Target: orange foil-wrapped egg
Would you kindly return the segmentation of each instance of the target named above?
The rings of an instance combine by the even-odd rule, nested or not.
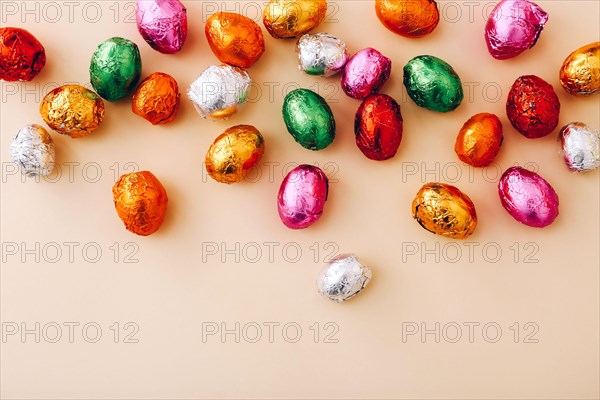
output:
[[[324,20],[327,10],[327,0],[270,0],[265,7],[263,14],[263,22],[267,30],[271,36],[277,39],[282,38],[293,38],[301,36],[318,26]]]
[[[567,57],[562,66],[560,72],[560,80],[561,84],[568,93],[572,95],[579,95],[583,96],[595,94],[600,94],[600,42],[594,42],[576,50]]]
[[[136,234],[143,236],[147,236],[157,231],[161,225],[164,219],[166,211],[168,199],[166,191],[158,179],[150,171],[142,171],[133,173],[122,175],[113,187],[113,198],[115,207],[118,215],[125,225],[126,229]]]
[[[62,134],[68,135],[73,138],[80,138],[88,135],[98,128],[103,119],[105,110],[103,100],[94,92],[80,85],[72,84],[58,87],[47,94],[43,99],[40,105],[40,113],[45,122],[54,130]]]
[[[260,132],[253,126],[249,125],[238,125],[228,129],[222,134],[218,136],[210,147],[206,155],[205,161],[206,169],[209,175],[218,182],[229,184],[242,181],[261,159],[265,151],[264,139]]]
[[[376,13],[379,19],[386,28],[395,33],[410,38],[419,38],[432,32],[438,24],[439,20],[439,12],[435,0],[376,0],[375,5]]]
[[[177,83],[174,78],[167,74],[159,72],[155,72],[148,76],[140,85],[135,92],[132,103],[132,111],[136,114],[144,118],[154,125],[159,124],[164,124],[173,121],[177,113],[180,100],[180,95]]]
[[[452,185],[441,183],[428,183],[423,186],[415,197],[412,203],[412,210],[413,216],[423,228],[435,234],[450,238],[461,239],[465,239],[473,233],[477,225],[477,216],[474,204],[468,196]]]
[[[259,25],[252,20],[240,14],[228,12],[220,12],[212,15],[206,22],[205,31],[206,36],[211,49],[217,58],[224,63],[243,68],[249,68],[261,57],[265,50],[265,44],[263,35]]]
[[[494,160],[500,149],[503,139],[503,134],[502,125],[499,119],[496,115],[488,113],[480,113],[471,117],[463,126],[459,132],[455,145],[455,151],[460,160],[474,167],[484,167],[490,165]]]

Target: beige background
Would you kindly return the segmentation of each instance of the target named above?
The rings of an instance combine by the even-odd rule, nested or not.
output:
[[[133,2],[36,3],[3,1],[2,26],[24,26],[44,42],[48,65],[33,83],[2,83],[1,126],[3,262],[1,272],[1,317],[3,326],[0,392],[6,398],[593,398],[599,397],[599,172],[571,175],[558,156],[557,132],[536,141],[524,139],[510,125],[503,110],[509,87],[519,75],[536,74],[554,85],[562,104],[560,125],[579,120],[600,128],[599,98],[570,98],[558,84],[558,71],[565,56],[578,47],[599,39],[597,1],[539,1],[551,17],[536,47],[515,59],[501,62],[491,58],[484,45],[482,13],[491,11],[491,2],[439,2],[443,18],[434,33],[420,40],[409,40],[388,32],[377,20],[371,1],[344,1],[331,4],[327,21],[317,28],[345,39],[352,52],[372,45],[393,60],[392,77],[382,91],[399,100],[405,121],[403,142],[395,159],[380,163],[367,160],[354,145],[353,118],[359,102],[346,97],[339,89],[339,77],[320,79],[301,75],[295,64],[294,41],[277,41],[266,35],[267,52],[249,71],[256,83],[255,100],[229,121],[214,122],[202,120],[185,97],[175,123],[156,128],[130,112],[130,102],[108,103],[104,125],[91,136],[77,141],[53,132],[61,174],[37,183],[16,174],[7,149],[13,135],[26,123],[43,123],[36,109],[45,92],[68,81],[88,85],[88,61],[97,44],[112,35],[133,39],[141,48],[144,76],[159,70],[174,75],[183,93],[204,67],[217,62],[205,41],[203,21],[216,9],[238,10],[255,19],[264,2],[187,2],[190,35],[182,52],[173,56],[160,55],[143,42],[131,18]],[[422,184],[429,181],[454,182],[474,200],[481,223],[466,244],[430,235],[411,219],[410,202]],[[495,190],[499,172],[516,163],[537,169],[556,189],[561,199],[560,216],[552,226],[541,230],[520,225],[502,209]],[[158,233],[145,239],[125,231],[113,208],[111,190],[116,175],[136,169],[152,170],[165,185],[170,199],[166,221]],[[267,150],[254,181],[226,187],[207,178],[202,164],[207,148],[220,132],[238,123],[252,123],[265,135]],[[472,90],[456,112],[441,115],[416,107],[402,87],[402,67],[412,56],[429,53],[448,61]],[[319,163],[332,179],[324,216],[317,224],[303,231],[288,231],[278,218],[275,203],[279,184],[291,163]],[[336,142],[322,152],[309,152],[295,143],[286,131],[279,111],[286,91],[298,86],[318,91],[330,101],[338,126]],[[476,171],[460,164],[452,149],[457,133],[465,120],[479,111],[499,114],[505,129],[505,142],[494,167]],[[365,292],[347,304],[332,304],[316,294],[314,281],[324,258],[337,252],[354,252],[373,269],[374,279]],[[439,322],[439,336],[402,335],[411,327],[434,329]],[[207,336],[207,329],[223,324],[241,335],[237,344],[235,334]],[[34,329],[40,323],[38,344],[33,333],[21,337],[21,328]],[[137,327],[136,343],[125,343],[125,334]],[[96,344],[87,342],[95,337],[94,325],[103,330]],[[67,324],[77,323],[71,344]],[[55,344],[56,324],[62,327],[62,335]],[[470,341],[468,323],[478,324]],[[98,247],[102,252],[97,263],[91,262]],[[299,326],[302,331],[297,343],[291,343]],[[277,324],[270,341],[268,323]],[[263,334],[254,344],[257,324]],[[463,331],[455,344],[456,325]],[[496,327],[503,329],[495,344]],[[120,334],[115,344],[115,321]],[[16,325],[18,334],[7,335]]]

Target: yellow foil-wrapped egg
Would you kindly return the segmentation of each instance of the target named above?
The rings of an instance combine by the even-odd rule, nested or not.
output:
[[[88,135],[98,128],[103,119],[105,110],[103,100],[94,92],[76,84],[71,84],[58,87],[47,94],[43,99],[40,105],[40,113],[45,122],[54,130],[62,134],[68,135],[73,138],[79,138]]]
[[[251,19],[237,13],[225,12],[214,13],[207,21],[205,28],[205,32],[210,48],[218,59],[222,62],[231,65],[243,68],[249,68],[261,57],[265,50],[265,44],[263,35],[261,29],[258,24]]]
[[[216,138],[214,142],[210,147],[206,155],[205,162],[207,172],[217,182],[230,184],[242,181],[253,167],[259,162],[263,155],[265,146],[263,137],[259,131],[253,126],[249,125],[238,125],[228,129]]]
[[[473,233],[477,225],[477,216],[474,204],[468,196],[455,187],[451,185],[440,183],[428,183],[421,188],[415,197],[412,203],[412,210],[413,216],[421,226],[432,233],[451,238],[461,239],[465,239]]]
[[[126,229],[136,234],[143,236],[147,236],[157,231],[163,222],[166,212],[168,199],[166,191],[159,180],[149,170],[122,175],[119,180],[115,183],[112,190],[114,204],[118,215],[125,225]]]
[[[308,32],[316,27],[321,23],[325,16],[327,11],[327,0],[270,0],[266,6],[263,13],[263,22],[270,35],[275,38],[291,38],[298,37]]]
[[[585,95],[600,94],[600,42],[594,42],[576,50],[567,57],[562,66],[560,72],[560,83],[569,94],[587,96]]]

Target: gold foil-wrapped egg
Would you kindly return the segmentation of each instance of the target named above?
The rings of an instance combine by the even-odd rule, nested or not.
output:
[[[122,175],[112,188],[114,204],[118,215],[125,225],[126,229],[136,234],[143,236],[147,236],[158,230],[164,219],[166,211],[168,199],[166,191],[159,180],[150,171],[143,171]]]
[[[561,84],[568,93],[572,95],[580,95],[584,96],[600,93],[600,42],[594,42],[576,50],[567,57],[562,66],[560,72],[560,80]]]
[[[248,173],[260,160],[264,153],[264,139],[260,132],[254,127],[250,125],[238,125],[228,129],[222,134],[218,136],[210,147],[206,155],[205,162],[207,172],[217,182],[230,184],[242,181]]]
[[[325,17],[327,10],[327,0],[270,0],[266,6],[263,13],[263,22],[270,35],[275,38],[293,38],[298,37],[310,31],[320,24]]]
[[[135,92],[132,103],[132,111],[136,114],[144,118],[154,125],[159,124],[164,124],[172,121],[176,116],[180,100],[180,95],[177,83],[174,78],[167,74],[159,72],[155,72],[148,76],[139,86]]]
[[[225,12],[214,13],[207,21],[205,28],[205,32],[210,48],[218,59],[222,62],[231,65],[243,68],[249,68],[261,57],[265,50],[265,44],[263,35],[261,29],[258,24],[251,19],[237,13]]]
[[[40,113],[45,122],[54,130],[62,134],[68,135],[73,138],[79,138],[88,135],[98,128],[102,121],[104,116],[104,104],[102,99],[95,93],[82,86],[74,84],[60,86],[48,93],[43,99],[40,106]]]
[[[412,203],[412,210],[413,216],[421,226],[432,233],[451,238],[461,239],[465,239],[473,233],[477,225],[477,216],[474,204],[468,196],[455,187],[451,185],[440,183],[428,183],[421,188],[415,197]]]

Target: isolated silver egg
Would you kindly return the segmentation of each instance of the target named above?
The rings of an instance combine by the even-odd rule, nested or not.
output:
[[[577,172],[590,171],[600,167],[600,132],[581,122],[575,122],[567,125],[562,128],[559,135],[559,139],[562,147],[562,154],[566,163],[570,170]]]
[[[361,264],[355,254],[342,254],[327,262],[317,278],[317,284],[318,292],[323,296],[328,299],[338,303],[348,300],[356,295],[366,287],[371,278],[371,272],[370,268]]]
[[[317,34],[305,34],[297,41],[296,50],[300,70],[310,75],[315,75],[328,77],[333,75],[342,70],[349,58],[349,53],[345,43],[339,39],[326,33],[319,33]]]
[[[51,135],[41,126],[36,124],[32,124],[24,127],[19,130],[10,145],[10,153],[14,162],[19,165],[22,173],[28,176],[47,176],[53,171],[55,164],[55,147]]]
[[[251,80],[247,72],[240,68],[227,65],[209,66],[190,86],[187,93],[187,97],[193,102],[196,109],[203,118],[220,119],[227,119],[238,111],[239,107],[247,101],[248,91],[251,84]]]

